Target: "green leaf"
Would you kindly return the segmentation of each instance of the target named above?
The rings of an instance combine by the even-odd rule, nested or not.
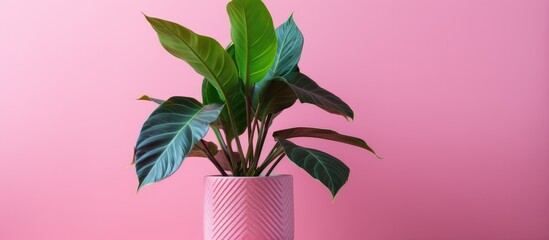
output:
[[[227,4],[227,10],[231,25],[231,38],[235,46],[236,62],[238,66],[239,76],[247,85],[256,83],[262,80],[269,71],[274,61],[277,49],[277,39],[272,19],[268,10],[261,0],[233,0]]]
[[[217,145],[214,142],[206,141],[206,145],[202,144],[199,140],[187,155],[186,157],[197,157],[208,158],[208,156],[200,149],[202,149],[209,151],[214,157],[218,152],[219,150]]]
[[[232,43],[231,43],[226,47],[226,51],[229,55],[233,61],[234,62],[236,63],[235,48],[234,44]],[[235,63],[235,65],[237,68],[238,70],[238,67]]]
[[[271,79],[278,77],[282,77],[293,71],[296,71],[297,65],[300,59],[304,41],[303,36],[301,32],[295,23],[292,14],[286,22],[279,26],[276,30],[277,39],[278,43],[276,55],[274,63],[268,73],[263,80],[255,85],[255,89],[253,93],[254,105],[254,110],[257,106],[258,94],[265,92]]]
[[[243,92],[244,88],[243,83],[239,81],[239,89],[232,98],[232,109],[233,113],[238,135],[240,135],[245,132],[246,128],[246,106],[245,97]],[[227,103],[220,96],[219,91],[205,78],[202,85],[202,95],[204,104],[209,104],[214,103],[223,104]],[[227,108],[224,108],[219,119],[215,123],[215,125],[225,130],[225,133],[230,140],[235,138],[230,121],[230,116]],[[226,49],[226,50],[230,57],[234,60],[235,55],[234,50],[234,45],[230,44]],[[221,122],[226,123],[222,126]]]
[[[184,159],[198,141],[204,137],[209,127],[209,124],[217,118],[223,107],[217,104],[203,105],[194,99],[185,97],[172,97],[157,107],[146,121],[143,126],[136,144],[135,153],[135,159],[136,171],[139,181],[139,188],[152,183],[157,182],[173,174],[179,167]]]
[[[202,86],[202,100],[203,104],[224,104],[225,102],[220,95],[218,91],[207,79],[203,79]],[[228,109],[224,108],[221,113],[219,119],[216,120],[213,124],[217,126],[222,127],[221,124],[221,119],[228,121],[228,115],[227,110]]]
[[[235,99],[233,102],[235,110],[235,118],[237,129],[239,135],[245,132],[246,128],[246,123],[245,119],[246,115],[245,108],[245,99],[243,94],[240,90],[239,93],[232,97]],[[221,99],[217,90],[211,83],[205,79],[203,80],[202,91],[203,103],[206,104],[225,104],[225,101]],[[221,128],[226,129],[226,133],[229,139],[234,139],[232,128],[230,124],[228,124],[230,120],[227,108],[224,108],[221,113],[220,118],[227,124],[224,127],[219,119],[212,123],[213,124]],[[165,101],[163,100],[154,98],[144,95],[137,100],[151,101],[161,105]]]
[[[162,104],[164,101],[164,100],[153,98],[150,97],[146,95],[143,95],[143,96],[137,99],[138,100],[150,101],[154,102],[158,104]]]
[[[309,173],[314,178],[318,180],[330,190],[333,198],[335,198],[336,194],[347,181],[351,170],[342,162],[338,159],[326,153],[313,149],[302,147],[283,139],[279,138],[276,140],[280,143],[289,159],[297,165]]]
[[[246,128],[246,107],[245,98],[242,90],[238,90],[236,94],[232,98],[232,104],[236,127],[239,135],[245,132]],[[213,104],[211,103],[223,104],[226,102],[221,99],[218,92],[212,84],[204,78],[202,86],[202,96],[204,104]],[[229,139],[234,139],[234,135],[230,121],[228,110],[226,108],[222,110],[220,117],[221,121],[217,120],[215,124],[219,127],[224,129],[226,134]],[[221,122],[226,123],[222,126]],[[241,82],[240,84],[242,88],[243,87]]]
[[[346,118],[354,119],[354,114],[351,108],[342,100],[338,97],[332,93],[322,88],[311,79],[307,76],[299,72],[292,72],[285,77],[285,78],[291,88],[293,89],[301,103],[308,103],[313,104],[323,109],[328,112],[344,116]]]
[[[253,96],[257,97],[254,100],[254,106],[258,107],[257,111],[259,111],[260,120],[264,118],[267,114],[276,114],[293,105],[297,99],[297,98],[294,92],[282,78],[276,78],[265,82],[263,87],[255,90],[259,91]]]
[[[281,25],[276,29],[276,33],[278,41],[278,45],[275,59],[274,63],[265,78],[266,79],[271,79],[275,77],[284,76],[286,75],[295,69],[300,59],[303,47],[304,41],[303,35],[297,26],[293,18],[292,14],[287,21]]]
[[[236,67],[230,56],[217,41],[209,37],[200,35],[182,26],[172,22],[156,18],[145,16],[148,21],[157,33],[162,46],[172,55],[185,61],[197,72],[206,78],[220,93],[222,99],[230,98],[238,91],[238,75]]]
[[[302,127],[294,128],[280,130],[273,133],[273,137],[278,138],[284,139],[288,139],[298,137],[308,137],[317,138],[335,141],[351,145],[362,148],[369,151],[375,155],[379,158],[379,157],[371,147],[362,139],[346,135],[340,134],[336,132],[331,130],[314,128]]]

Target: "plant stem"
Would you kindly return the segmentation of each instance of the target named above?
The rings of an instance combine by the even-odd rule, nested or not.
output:
[[[258,113],[261,106],[261,102],[259,102],[255,110],[254,115],[252,119],[252,125],[250,130],[251,134],[249,138],[249,150],[252,149],[250,150],[252,151],[248,151],[248,158],[251,159],[252,163],[247,175],[250,175],[250,172],[254,172],[257,165],[258,159],[255,158],[255,155],[253,149],[254,145],[253,144],[256,130],[256,128],[258,132],[258,136],[261,137],[261,135],[258,128],[258,121],[259,123],[258,117]],[[257,143],[255,146],[257,147]]]
[[[219,132],[219,128],[214,126],[211,126],[212,129],[221,147],[223,151],[227,153],[227,146],[220,131]]]
[[[261,141],[261,138],[263,134],[264,127],[264,123],[262,121],[261,123],[257,130],[258,132],[258,137],[256,143],[256,148],[259,146]],[[254,156],[254,161],[259,161],[259,156],[261,152],[257,149],[256,150],[256,152]]]
[[[282,153],[271,167],[267,173],[266,172],[266,176],[270,176],[270,175],[274,169],[283,158],[284,158],[285,154],[284,152],[283,155]]]
[[[253,163],[250,169],[247,174],[248,176],[252,176],[256,175],[255,172],[256,172],[259,161],[259,158],[256,156],[261,153],[259,152],[262,150],[256,149],[256,154],[254,155],[252,155]],[[258,136],[257,140],[256,147],[260,145],[262,135],[263,127],[265,125],[261,125],[261,126],[258,130]]]
[[[257,176],[261,174],[261,172],[265,170],[272,161],[278,156],[283,153],[284,153],[284,150],[280,148],[280,146],[277,142],[264,161],[258,169],[255,174]]]
[[[232,143],[227,136],[228,145],[227,145],[229,152],[229,158],[232,158],[231,166],[232,166],[234,171],[233,172],[232,171],[233,175],[238,176],[241,170],[240,168],[241,160],[239,163],[238,158],[235,158],[234,154],[233,156],[234,151],[232,148]],[[239,156],[240,155],[236,156],[239,157]]]
[[[201,139],[200,142],[202,143],[203,147],[203,148],[198,147],[206,154],[208,159],[213,163],[223,176],[228,176],[228,175],[220,165],[215,158],[211,153],[208,148],[207,145],[203,139]]]
[[[247,151],[246,158],[243,163],[244,167],[244,172],[247,172],[248,168],[251,168],[251,165],[253,165],[253,161],[249,162],[249,161],[253,155],[253,150],[254,148],[252,140],[253,133],[252,128],[252,105],[251,96],[253,92],[253,84],[251,85],[252,87],[252,91],[250,91],[250,85],[249,80],[247,75],[246,77],[245,92],[246,114],[247,129],[248,137],[248,147]]]
[[[238,153],[241,159],[241,167],[244,167],[245,169],[245,157],[244,155],[242,146],[240,142],[239,136],[235,136],[235,138],[234,138],[238,149]]]
[[[262,125],[260,128],[260,135],[258,139],[258,143],[256,147],[256,158],[255,156],[256,161],[260,161],[259,160],[268,132],[268,130],[270,126],[272,118],[272,114],[268,114],[266,118],[262,123]]]
[[[255,139],[254,140],[256,130],[256,128],[258,132],[257,136],[258,134],[257,142],[255,146],[257,147],[258,146],[261,139],[263,129],[264,125],[262,123],[261,127],[258,127],[259,123],[259,118],[258,113],[261,106],[261,103],[259,102],[256,109],[254,116],[252,119],[253,123],[252,128],[252,134],[250,139],[250,143],[253,143]],[[258,152],[256,148],[256,153],[254,155],[254,152],[249,152],[250,155],[248,157],[251,159],[252,163],[250,168],[248,172],[247,171],[247,176],[254,176],[260,159],[256,158],[256,154],[257,155],[259,151]]]
[[[232,112],[232,106],[228,103],[231,102],[227,100],[226,103],[226,105],[229,117],[230,123],[232,127],[234,138],[238,149],[238,153],[241,159],[241,161],[245,161],[244,153],[243,152],[242,147],[236,126],[233,113]],[[230,149],[231,149],[230,144],[231,144],[230,141],[227,141],[229,148]],[[232,149],[231,152],[229,155],[232,155]],[[234,173],[233,171],[233,175],[237,175]]]
[[[212,129],[215,134],[216,137],[226,158],[229,162],[231,166],[231,171],[234,175],[234,172],[236,168],[236,160],[234,159],[232,159],[232,152],[229,152],[227,148],[227,145],[223,138],[223,137],[220,132],[218,127],[216,127],[212,126]]]
[[[254,135],[256,130],[259,131],[258,127],[259,123],[259,118],[258,113],[261,106],[261,103],[259,102],[257,107],[253,118],[252,133],[252,141],[254,137]],[[259,137],[259,132],[258,135]]]
[[[226,145],[228,149],[228,154],[227,158],[230,159],[231,159],[232,175],[237,176],[239,175],[240,171],[240,166],[241,162],[238,161],[240,156],[240,155],[234,156],[236,155],[232,154],[236,152],[233,149],[232,140],[229,139],[229,136],[225,130],[224,128],[225,135],[225,139]],[[222,125],[226,126],[224,121],[223,121]]]

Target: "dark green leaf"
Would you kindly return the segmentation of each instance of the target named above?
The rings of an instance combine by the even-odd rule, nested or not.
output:
[[[273,137],[278,138],[284,139],[288,139],[298,137],[308,137],[317,138],[335,141],[359,147],[367,150],[377,156],[373,149],[363,140],[359,138],[354,137],[340,134],[334,131],[325,129],[310,128],[304,127],[297,127],[299,128],[294,128],[277,131],[273,133]]]
[[[317,179],[329,189],[334,199],[336,194],[347,181],[349,176],[350,170],[345,164],[338,159],[326,153],[313,149],[298,146],[291,142],[280,138],[276,139],[281,145],[290,160],[310,174],[313,178]]]
[[[259,108],[256,110],[260,112],[259,113],[260,119],[264,119],[267,114],[276,114],[287,108],[291,107],[295,102],[297,98],[294,92],[282,78],[276,78],[265,82],[265,85],[261,88],[256,90],[258,91],[254,100],[254,105]]]
[[[322,88],[311,79],[307,76],[299,72],[293,72],[285,76],[285,78],[296,94],[300,102],[313,104],[323,109],[328,112],[344,116],[344,117],[354,119],[354,114],[350,107],[342,100],[338,97],[332,93]]]
[[[234,44],[232,43],[231,43],[227,46],[226,51],[229,55],[233,61],[234,62],[236,63],[235,48]],[[237,68],[238,70],[238,66],[235,64]]]
[[[150,116],[146,121],[143,126],[136,144],[135,153],[135,160],[136,170],[139,181],[139,188],[161,180],[173,174],[179,167],[184,159],[198,141],[203,138],[209,128],[209,124],[217,118],[223,107],[217,104],[203,105],[194,99],[185,97],[172,97],[160,105]]]
[[[202,86],[202,100],[203,104],[225,104],[225,102],[220,96],[218,91],[207,79],[203,79]],[[221,119],[228,122],[228,115],[227,110],[228,109],[224,108],[221,113],[219,118],[214,122],[212,124],[219,127],[222,127],[221,123]]]
[[[244,94],[243,95],[242,90],[238,90],[236,94],[232,98],[233,109],[233,113],[238,135],[242,134],[246,129],[246,106]],[[203,80],[202,91],[203,103],[206,104],[213,104],[211,103],[223,104],[226,102],[221,99],[218,92],[212,84],[205,79]],[[234,139],[234,135],[230,121],[228,110],[226,108],[222,110],[220,117],[215,123],[219,127],[224,129],[226,134],[229,139]],[[225,123],[225,125],[221,125],[221,121]],[[242,87],[242,83],[238,84]]]
[[[234,94],[232,103],[233,105],[233,111],[236,128],[239,135],[243,133],[246,129],[246,106],[245,97],[243,91],[244,86],[242,82],[239,82],[239,90]],[[205,79],[203,80],[202,91],[203,103],[206,104],[216,103],[221,104],[225,104],[225,102],[219,95],[219,93],[211,83]],[[219,127],[225,130],[226,135],[230,139],[234,139],[234,133],[232,129],[232,125],[228,123],[230,123],[230,117],[227,108],[224,108],[219,118],[214,124]],[[227,52],[234,62],[235,54],[234,49],[234,45],[230,44],[226,49]],[[224,121],[225,125],[220,124]]]
[[[226,6],[231,24],[231,37],[235,46],[236,60],[240,78],[250,84],[256,83],[262,80],[268,72],[274,61],[277,48],[277,39],[272,19],[268,10],[261,0],[233,0]]]

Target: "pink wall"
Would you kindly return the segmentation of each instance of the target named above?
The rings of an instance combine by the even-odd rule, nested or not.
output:
[[[311,106],[303,105],[285,113],[277,127],[309,126],[332,128],[341,132],[364,137],[386,159],[378,160],[356,148],[320,141],[299,141],[304,145],[324,149],[343,159],[352,169],[350,180],[332,205],[327,189],[287,161],[278,171],[295,175],[296,239],[416,240],[463,239],[534,240],[549,239],[549,32],[549,1],[545,0],[375,0],[315,1],[265,0],[278,26],[292,11],[306,38],[301,68],[323,86],[342,96],[356,111],[356,121],[348,124],[340,117],[327,115]],[[141,125],[154,105],[133,100],[143,94],[164,98],[174,95],[199,96],[200,77],[187,66],[164,51],[140,12],[173,20],[218,39],[224,44],[229,43],[229,25],[225,10],[226,0],[124,0],[68,1],[0,0],[0,94],[0,239],[200,239],[202,235],[202,176],[217,173],[207,161],[190,158],[172,178],[146,188],[136,196],[137,180],[131,162],[133,145]]]

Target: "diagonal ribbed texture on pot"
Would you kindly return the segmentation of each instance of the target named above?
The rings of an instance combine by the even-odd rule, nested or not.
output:
[[[205,178],[204,221],[204,236],[206,240],[280,240],[293,239],[294,235],[294,216],[292,175],[279,175],[268,177],[227,177],[209,176]]]

